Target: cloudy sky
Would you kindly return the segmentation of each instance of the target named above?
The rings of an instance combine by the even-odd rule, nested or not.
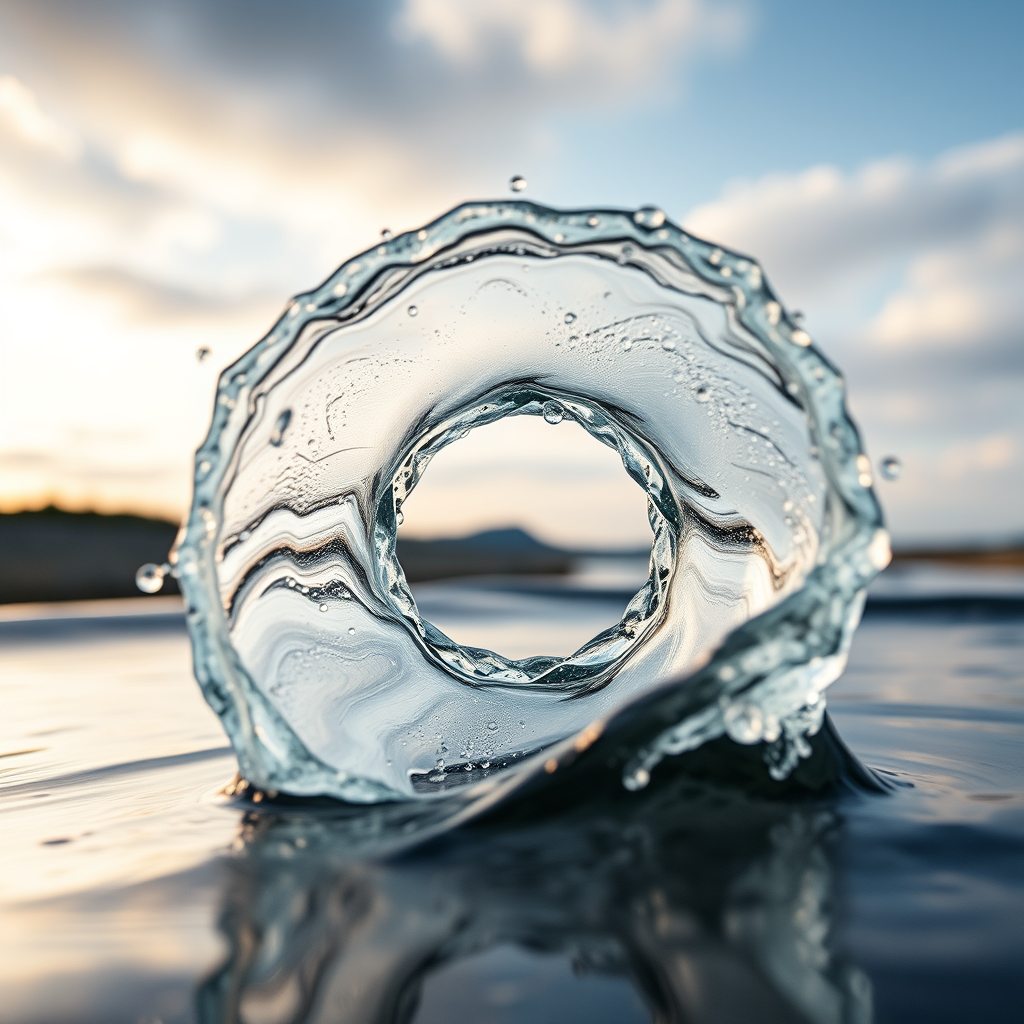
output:
[[[391,0],[380,2],[0,0],[0,509],[45,505],[182,515],[189,501],[190,454],[206,430],[216,373],[267,329],[290,294],[314,286],[346,257],[374,243],[382,228],[413,228],[463,199],[504,195],[512,172],[528,177],[528,198],[563,206],[656,204],[693,231],[759,257],[778,292],[850,378],[851,404],[873,459],[896,453],[906,466],[902,480],[878,485],[894,534],[904,544],[1024,534],[1024,5],[1006,2],[759,0]],[[592,484],[613,466],[595,458]]]

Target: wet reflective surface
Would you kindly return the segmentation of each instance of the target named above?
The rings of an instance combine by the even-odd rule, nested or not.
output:
[[[191,677],[187,637],[174,603],[91,606],[64,617],[0,622],[0,678],[3,684],[3,981],[5,1021],[378,1021],[425,1022],[1014,1020],[1019,1009],[1024,910],[1023,616],[1004,575],[999,599],[923,598],[912,586],[879,594],[856,637],[847,674],[829,691],[829,712],[847,745],[894,784],[891,793],[771,800],[693,773],[665,772],[644,793],[571,791],[533,806],[522,803],[417,847],[373,856],[372,817],[328,806],[257,804],[217,795],[234,770],[234,759]],[[531,629],[530,595],[506,592],[492,602],[502,621]],[[447,584],[440,596],[450,617],[464,606],[479,618],[489,608]],[[593,598],[566,618],[607,613]]]

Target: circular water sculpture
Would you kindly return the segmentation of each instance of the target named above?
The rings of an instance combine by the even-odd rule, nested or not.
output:
[[[781,780],[793,769],[822,721],[824,688],[840,674],[867,583],[888,560],[888,542],[871,488],[870,466],[843,405],[842,380],[773,297],[756,262],[683,233],[658,210],[566,212],[510,201],[462,205],[423,229],[393,238],[345,264],[319,288],[294,300],[268,335],[221,375],[211,433],[197,454],[193,509],[171,559],[187,598],[197,677],[238,753],[242,775],[263,789],[368,802],[482,792],[579,757],[628,710],[633,747],[623,782],[641,788],[659,760],[726,733],[741,744],[763,743],[769,773]],[[647,493],[653,539],[650,576],[617,623],[568,657],[511,658],[457,644],[420,616],[394,550],[402,506],[436,452],[480,426],[520,414],[573,421],[620,454],[626,473]]]

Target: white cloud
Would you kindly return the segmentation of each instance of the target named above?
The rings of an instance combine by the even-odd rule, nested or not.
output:
[[[830,166],[818,166],[794,175],[772,175],[755,182],[737,182],[728,187],[720,200],[698,207],[687,215],[686,226],[695,233],[757,255],[784,297],[802,304],[841,285],[851,274],[885,266],[895,258],[912,259],[950,247],[959,251],[999,232],[1013,250],[1024,233],[1024,134],[1015,134],[949,152],[924,167],[902,158],[876,161],[849,176]]]
[[[619,95],[623,89],[641,88],[663,79],[685,55],[699,45],[735,45],[744,30],[744,21],[736,8],[710,8],[700,0],[658,0],[643,4],[622,2],[600,5],[572,0],[409,0],[396,23],[402,40],[426,39],[451,61],[464,68],[484,69],[493,58],[512,55],[535,76],[562,84],[576,94]]]
[[[0,79],[0,127],[23,143],[49,151],[64,160],[72,161],[80,156],[81,142],[74,133],[48,116],[40,109],[34,92],[12,75],[2,75]]]

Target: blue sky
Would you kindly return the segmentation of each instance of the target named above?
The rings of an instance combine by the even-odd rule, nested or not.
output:
[[[0,3],[0,395],[0,508],[46,503],[180,515],[189,500],[190,454],[206,429],[215,372],[264,333],[290,293],[309,288],[349,255],[374,243],[381,228],[414,228],[464,198],[502,195],[513,171],[529,177],[528,198],[558,206],[657,204],[690,229],[758,257],[787,305],[805,311],[807,329],[849,376],[851,401],[872,458],[897,453],[907,466],[902,481],[878,485],[895,537],[904,543],[1024,534],[1024,60],[1024,6],[1007,3],[820,3],[734,0],[392,0],[388,3],[76,0]],[[193,357],[200,344],[215,352],[203,365]]]

